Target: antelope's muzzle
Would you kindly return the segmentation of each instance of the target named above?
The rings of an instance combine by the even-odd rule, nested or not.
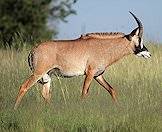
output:
[[[138,47],[136,47],[134,52],[135,54],[136,55],[140,57],[142,57],[146,58],[146,59],[151,57],[151,54],[145,46],[144,45],[142,49],[139,45]]]

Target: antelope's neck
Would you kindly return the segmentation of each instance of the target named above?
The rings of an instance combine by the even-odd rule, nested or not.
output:
[[[122,42],[124,43],[119,43],[112,45],[110,46],[112,47],[107,47],[107,52],[106,50],[107,54],[106,57],[108,58],[106,59],[107,61],[107,66],[111,65],[115,62],[123,58],[123,57],[128,55],[132,53],[130,48],[129,43],[128,43]]]

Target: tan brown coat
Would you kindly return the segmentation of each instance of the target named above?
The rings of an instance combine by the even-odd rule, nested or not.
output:
[[[126,35],[123,33],[90,33],[83,35],[79,38],[74,40],[61,40],[51,41],[45,42],[40,44],[31,51],[29,55],[29,65],[33,73],[23,84],[20,88],[19,93],[16,100],[15,109],[16,109],[22,98],[27,91],[32,86],[37,82],[39,82],[43,85],[42,94],[46,101],[49,101],[50,97],[50,84],[51,80],[50,77],[51,73],[61,76],[66,77],[70,77],[82,75],[86,76],[84,81],[82,93],[82,97],[85,97],[88,93],[89,87],[91,83],[92,79],[94,79],[109,92],[115,102],[116,100],[116,94],[114,89],[110,85],[103,77],[102,73],[103,74],[106,68],[125,56],[133,53],[138,55],[139,54],[145,57],[149,57],[150,55],[146,48],[141,42],[142,38],[142,34],[143,30],[142,25],[138,19],[132,14],[134,18],[135,18],[137,22],[139,27],[132,31],[130,34]]]

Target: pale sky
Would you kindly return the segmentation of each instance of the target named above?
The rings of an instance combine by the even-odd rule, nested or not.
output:
[[[61,39],[71,39],[76,38],[81,35],[80,34],[88,32],[113,32],[117,31],[127,33],[131,32],[137,25],[135,21],[131,15],[127,12],[131,11],[142,21],[144,28],[145,39],[153,40],[154,41],[158,42],[162,42],[162,0],[78,0],[76,4],[72,7],[77,11],[77,15],[73,15],[69,16],[66,20],[68,20],[68,23],[60,23],[59,26],[59,33],[58,38]]]

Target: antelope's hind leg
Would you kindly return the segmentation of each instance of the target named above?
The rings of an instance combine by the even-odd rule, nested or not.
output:
[[[45,74],[42,78],[42,84],[43,86],[42,91],[42,95],[45,100],[45,101],[49,103],[51,96],[51,92],[50,88],[51,80],[50,76],[47,74]]]
[[[21,86],[19,90],[18,97],[17,95],[16,102],[14,108],[14,109],[18,109],[17,108],[21,101],[26,92],[42,77],[41,75],[32,74]]]

